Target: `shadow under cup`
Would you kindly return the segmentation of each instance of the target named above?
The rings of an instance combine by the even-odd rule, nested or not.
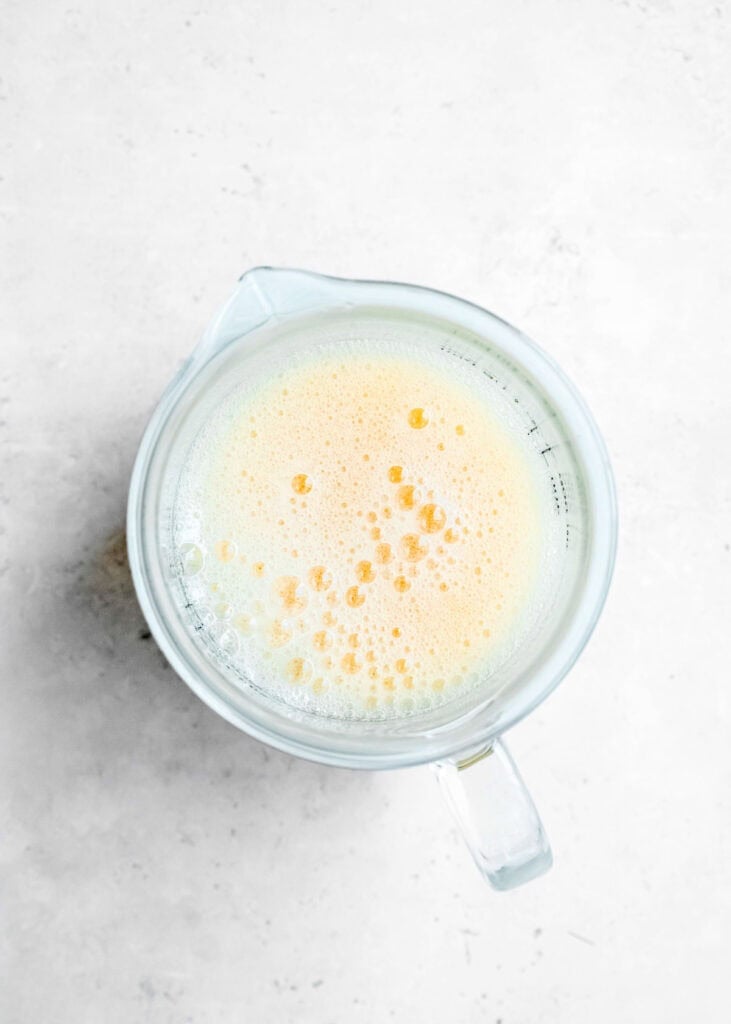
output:
[[[132,481],[128,530],[131,562],[142,607],[160,646],[180,676],[219,714],[255,737],[292,754],[335,765],[364,768],[387,768],[470,757],[533,709],[561,680],[584,647],[603,605],[613,561],[615,520],[613,485],[603,443],[585,405],[558,368],[525,336],[492,314],[450,296],[411,286],[319,279],[333,291],[305,309],[279,314],[275,301],[263,302],[260,323],[232,338],[223,331],[211,346],[204,343],[166,392],[144,438]],[[491,674],[489,680],[427,712],[382,720],[328,718],[292,707],[245,677],[195,618],[182,588],[173,537],[173,511],[177,486],[190,445],[223,396],[236,385],[273,367],[286,367],[305,337],[350,339],[355,346],[376,324],[398,336],[407,330],[433,351],[435,345],[454,360],[455,374],[479,374],[486,394],[511,404],[513,423],[525,434],[541,483],[549,492],[552,511],[550,556],[543,561],[542,597],[521,640]],[[291,273],[264,270],[253,284],[259,299],[267,291],[268,275]],[[338,284],[348,289],[338,297]]]

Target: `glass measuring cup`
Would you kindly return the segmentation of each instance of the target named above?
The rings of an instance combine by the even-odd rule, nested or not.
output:
[[[616,546],[616,506],[611,472],[603,442],[584,403],[556,365],[517,329],[475,305],[438,291],[395,283],[342,280],[299,271],[258,268],[244,275],[233,295],[161,399],[142,440],[131,480],[127,529],[130,564],[140,604],[154,636],[174,669],[211,708],[251,735],[289,753],[336,766],[377,769],[430,763],[480,870],[495,888],[508,889],[540,874],[551,865],[551,852],[533,803],[500,737],[550,693],[579,656],[598,618],[609,585]],[[554,525],[562,541],[551,579],[551,595],[526,638],[490,679],[489,694],[480,687],[427,713],[383,721],[326,719],[276,700],[226,658],[226,636],[213,637],[193,618],[180,582],[178,559],[171,537],[174,496],[190,444],[222,396],[257,367],[285,363],[305,328],[357,336],[373,315],[448,338],[442,350],[511,398],[553,502]]]

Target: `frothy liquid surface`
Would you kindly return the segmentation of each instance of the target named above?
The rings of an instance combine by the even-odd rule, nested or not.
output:
[[[518,639],[536,581],[541,543],[541,504],[527,449],[480,389],[437,363],[398,353],[344,351],[332,346],[290,369],[233,391],[201,431],[189,455],[176,500],[174,532],[187,599],[208,635],[237,669],[278,698],[318,713],[341,717],[395,717],[427,710],[485,682]]]

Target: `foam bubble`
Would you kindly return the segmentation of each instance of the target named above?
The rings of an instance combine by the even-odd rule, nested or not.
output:
[[[281,698],[330,716],[390,718],[424,712],[483,682],[514,638],[536,580],[544,508],[526,450],[479,389],[420,359],[363,345],[359,353],[336,347],[303,355],[299,363],[234,389],[204,426],[190,453],[181,481],[174,517],[180,572],[187,598],[215,644],[249,676]]]

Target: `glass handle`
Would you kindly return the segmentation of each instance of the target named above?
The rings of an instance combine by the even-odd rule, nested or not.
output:
[[[507,890],[538,877],[551,867],[553,858],[547,838],[533,802],[506,747],[497,739],[489,748],[463,760],[438,763],[433,766],[440,788],[460,828],[479,870],[495,889]]]

